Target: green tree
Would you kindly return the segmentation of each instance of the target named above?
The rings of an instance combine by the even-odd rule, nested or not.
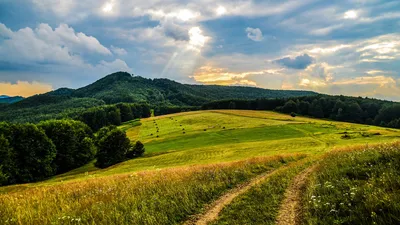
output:
[[[375,119],[375,124],[380,125],[383,121],[386,125],[387,124],[394,120],[399,119],[400,119],[400,104],[392,104],[390,105],[385,105],[379,112]]]
[[[96,151],[93,140],[92,141],[93,135],[91,129],[85,124],[83,122],[71,120],[51,120],[40,123],[38,126],[44,130],[47,136],[51,139],[53,143],[56,147],[57,153],[56,158],[54,162],[57,169],[57,173],[62,173],[79,167],[84,165],[93,159],[95,155]]]
[[[125,161],[127,153],[131,147],[130,141],[127,137],[125,132],[117,128],[113,128],[105,127],[100,130],[98,136],[98,141],[97,145],[98,147],[98,151],[96,155],[97,161],[95,165],[100,168],[105,168],[120,162]]]
[[[3,185],[8,184],[9,174],[7,170],[11,167],[12,169],[12,165],[11,158],[12,150],[7,139],[2,135],[0,137],[0,185]]]
[[[8,176],[8,183],[23,183],[41,180],[55,174],[55,170],[53,166],[53,161],[56,156],[56,149],[53,143],[46,135],[43,130],[39,129],[36,125],[30,124],[10,124],[0,123],[0,135],[3,135],[7,139],[10,148],[2,148],[2,157],[8,155],[6,162],[2,161],[4,164],[2,167],[3,172]]]
[[[131,107],[128,105],[130,104],[120,103],[116,105],[119,108],[121,117],[121,121],[124,122],[129,121],[134,119],[134,115],[133,115]]]
[[[236,103],[233,101],[232,100],[229,104],[229,109],[236,109]]]
[[[128,151],[126,156],[128,157],[126,158],[132,159],[143,155],[145,151],[144,145],[139,141],[137,141],[135,145]]]
[[[298,113],[302,114],[303,115],[308,115],[308,114],[310,103],[306,101],[301,101],[299,104],[298,109]]]
[[[315,99],[312,103],[309,108],[309,115],[310,115],[317,118],[322,118],[324,117],[324,113],[322,108],[320,104],[319,105],[319,101]]]
[[[293,113],[291,112],[297,113],[297,107],[296,103],[292,100],[290,100],[286,102],[282,108],[282,112],[285,113]]]
[[[115,125],[117,126],[121,124],[121,114],[119,109],[115,106],[111,106],[106,108],[107,114],[107,125]]]

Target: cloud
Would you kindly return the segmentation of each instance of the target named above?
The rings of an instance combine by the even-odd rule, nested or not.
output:
[[[198,82],[206,84],[229,85],[239,85],[250,86],[254,86],[258,85],[254,82],[247,79],[245,78],[248,76],[252,74],[258,74],[263,73],[262,71],[250,72],[240,73],[228,72],[227,69],[223,68],[219,68],[210,66],[202,66],[194,73],[193,78]]]
[[[138,1],[126,0],[108,0],[99,2],[98,0],[87,0],[83,1],[73,0],[64,1],[44,0],[31,0],[36,8],[45,13],[52,12],[54,16],[66,19],[70,19],[81,20],[91,16],[107,17],[112,16],[118,18],[150,17],[153,20],[157,20],[161,21],[168,18],[185,22],[198,22],[210,20],[226,15],[233,16],[242,16],[251,17],[266,16],[289,13],[315,0],[302,0],[304,1],[291,0],[283,2],[278,0],[272,0],[267,2],[259,1],[227,0],[223,0],[218,2],[207,0],[201,0],[188,2],[184,2],[180,0],[171,0],[167,1],[157,0]]]
[[[127,55],[127,51],[125,49],[116,47],[112,45],[111,46],[111,50],[114,54],[119,55]]]
[[[10,38],[12,36],[13,32],[3,24],[1,22],[0,25],[0,35],[4,37],[5,38]]]
[[[330,69],[334,68],[330,66],[326,63],[320,63],[318,64],[314,64],[307,67],[304,73],[311,77],[323,79],[321,80],[325,81],[331,81],[333,78],[333,74]]]
[[[288,68],[295,69],[304,69],[308,67],[312,63],[314,59],[312,57],[307,54],[303,54],[303,55],[296,56],[295,58],[287,57],[276,60],[275,61],[275,62]]]
[[[112,73],[118,71],[123,71],[132,73],[133,72],[131,68],[127,65],[125,61],[118,59],[115,60],[111,62],[109,62],[102,60],[99,64],[95,65],[93,69],[96,71],[101,71],[102,74],[107,74]]]
[[[260,80],[257,76],[264,76],[264,80],[265,76],[276,75],[280,75],[281,69],[270,69],[255,71],[236,72],[230,71],[226,68],[222,68],[210,65],[206,65],[201,67],[197,69],[192,77],[196,81],[205,84],[230,85],[253,86],[259,86],[255,80]]]
[[[57,15],[60,16],[65,16],[69,14],[76,6],[78,2],[74,0],[66,1],[43,0],[42,0],[32,0],[32,1],[40,10],[45,12],[50,9],[52,11]]]
[[[165,35],[166,36],[171,38],[177,41],[188,41],[189,39],[189,37],[188,30],[184,27],[175,23],[171,20],[166,20],[161,23],[162,30]]]
[[[263,36],[262,32],[259,28],[255,28],[247,27],[245,31],[247,32],[247,37],[252,40],[258,42],[263,40]]]
[[[334,82],[331,84],[338,85],[361,85],[374,84],[379,85],[382,87],[389,84],[396,84],[396,82],[392,77],[378,76],[374,76],[370,77],[356,77],[351,79],[347,79]]]
[[[49,84],[40,83],[35,81],[31,82],[32,83],[25,81],[16,81],[18,82],[14,84],[6,82],[0,82],[0,95],[17,96],[28,97],[37,94],[45,93],[51,91],[53,87]]]
[[[8,36],[0,44],[0,55],[7,56],[1,60],[4,61],[20,63],[54,63],[72,65],[81,65],[85,64],[80,55],[94,53],[92,54],[109,55],[113,54],[107,48],[100,44],[98,40],[92,36],[88,36],[82,33],[76,33],[72,28],[65,24],[62,24],[54,30],[47,24],[39,24],[37,28],[33,30],[31,28],[27,27],[14,32],[6,28],[4,24],[0,24],[1,32],[2,36]]]
[[[203,35],[203,31],[199,28],[201,27],[193,27],[188,31],[189,37],[189,43],[188,48],[197,51],[201,51],[201,49],[205,46],[206,42],[210,39],[210,37]]]

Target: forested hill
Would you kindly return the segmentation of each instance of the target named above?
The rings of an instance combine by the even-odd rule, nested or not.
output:
[[[0,103],[6,103],[4,104],[8,103],[6,104],[17,102],[23,100],[21,99],[25,99],[23,97],[19,96],[12,97],[4,95],[1,95],[0,98]]]
[[[225,86],[209,85],[191,85],[183,84],[167,79],[148,79],[137,76],[132,76],[128,73],[123,72],[119,72],[107,76],[99,80],[92,84],[74,91],[70,94],[75,97],[87,97],[100,99],[109,104],[121,102],[146,102],[154,104],[170,104],[180,106],[199,106],[210,101],[226,99],[243,99],[266,98],[276,98],[293,97],[314,95],[318,93],[307,91],[299,91],[271,90],[252,87]]]
[[[131,103],[149,103],[152,107],[159,106],[199,107],[208,102],[229,99],[281,98],[295,97],[315,95],[318,93],[307,91],[270,90],[252,87],[225,86],[209,85],[193,85],[183,84],[167,79],[148,79],[138,76],[134,76],[125,72],[118,72],[109,75],[89,85],[76,90],[67,88],[63,88],[43,94],[33,96],[12,104],[0,104],[0,121],[25,122],[38,122],[44,120],[57,118],[72,117],[79,114],[86,109],[94,107],[122,102]]]

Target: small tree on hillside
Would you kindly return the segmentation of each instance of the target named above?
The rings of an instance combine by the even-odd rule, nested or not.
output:
[[[125,132],[117,128],[113,128],[105,127],[100,130],[98,135],[98,143],[97,141],[98,151],[96,156],[97,160],[95,165],[100,168],[105,168],[120,162],[125,161],[127,153],[131,147],[130,141],[127,137]]]
[[[282,108],[282,112],[285,113],[289,113],[293,112],[297,113],[297,107],[296,103],[292,100],[289,100],[289,101],[285,103],[285,104]]]
[[[139,141],[137,141],[135,145],[127,152],[126,157],[130,159],[132,159],[143,155],[145,151],[144,145]]]

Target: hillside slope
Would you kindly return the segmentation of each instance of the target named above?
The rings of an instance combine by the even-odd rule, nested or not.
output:
[[[81,97],[89,97],[103,100],[107,103],[128,102],[136,102],[140,101],[152,103],[164,103],[185,106],[198,106],[210,101],[225,99],[229,99],[238,98],[243,99],[266,98],[273,98],[292,97],[314,95],[318,93],[307,91],[299,91],[271,90],[252,87],[221,86],[215,85],[191,85],[183,84],[167,79],[148,79],[137,76],[133,76],[128,73],[123,72],[119,72],[107,76],[85,87],[78,89],[72,93],[72,96]]]
[[[1,95],[0,98],[0,103],[13,103],[23,100],[24,98],[20,96],[16,96],[12,97],[4,95]]]
[[[167,79],[148,79],[138,76],[134,76],[125,72],[118,72],[109,75],[87,86],[75,90],[67,88],[63,88],[43,94],[30,97],[10,105],[1,105],[0,121],[25,122],[37,122],[43,120],[55,118],[62,118],[91,107],[122,102],[134,103],[138,102],[143,103],[148,103],[153,106],[159,106],[163,105],[174,106],[200,106],[211,101],[230,99],[278,98],[316,95],[318,93],[307,91],[298,91],[272,90],[250,87],[244,87],[208,85],[191,85],[183,84]]]

